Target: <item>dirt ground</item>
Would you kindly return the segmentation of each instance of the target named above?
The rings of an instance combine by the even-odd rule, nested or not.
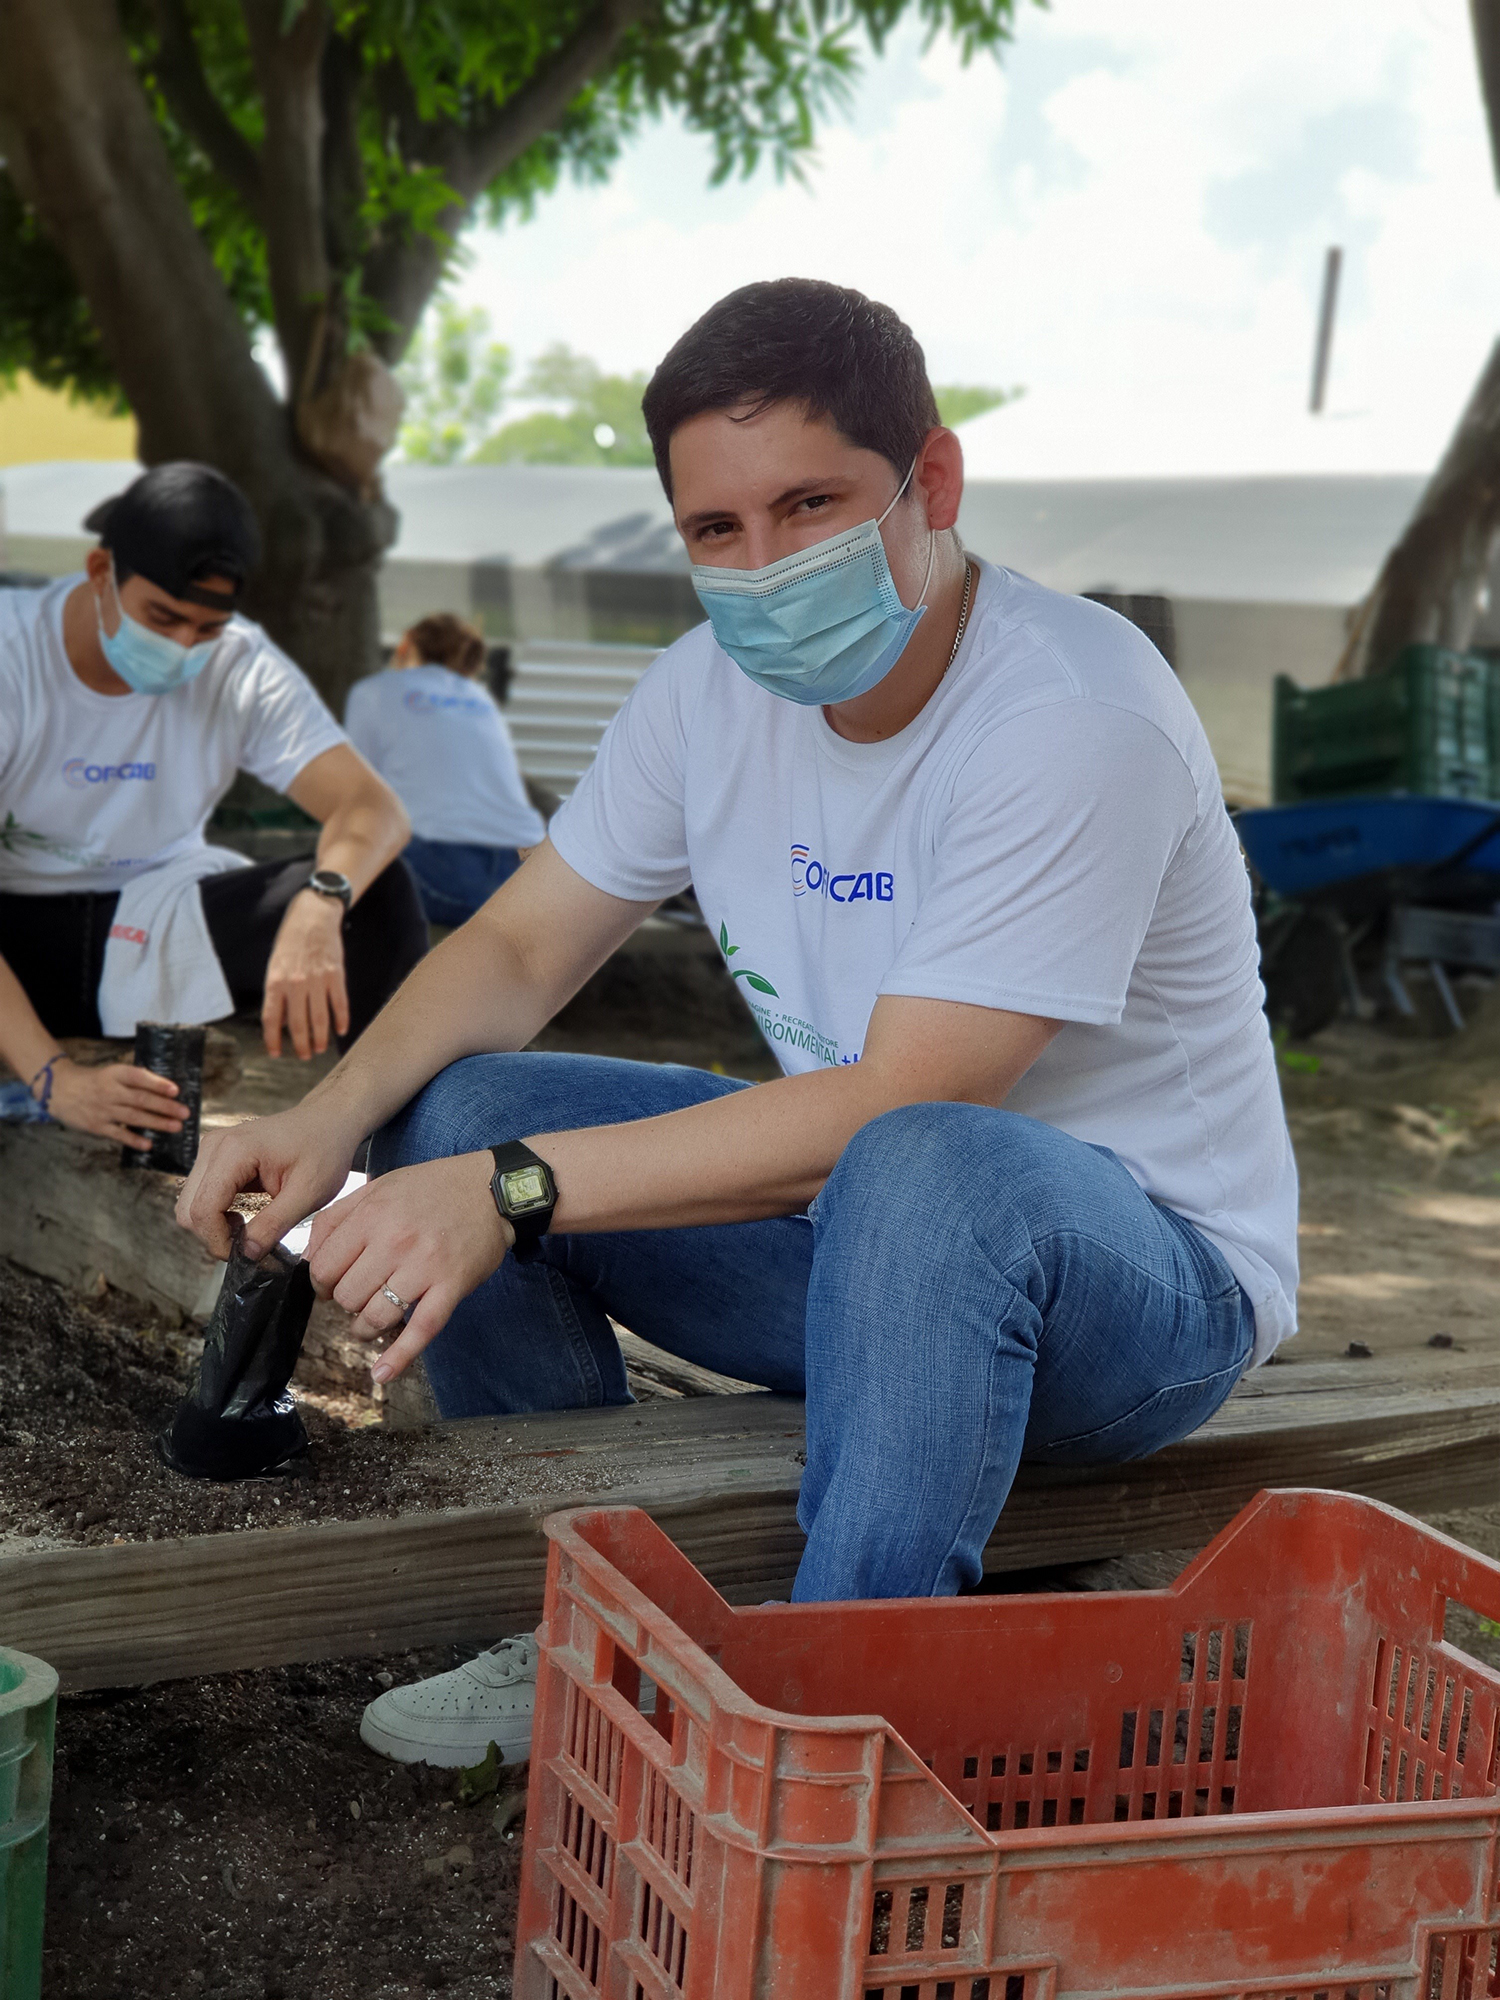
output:
[[[397,2000],[438,1991],[459,2000],[509,1995],[521,1828],[496,1831],[495,1799],[459,1804],[454,1773],[393,1764],[364,1749],[356,1734],[362,1706],[392,1682],[453,1664],[450,1655],[412,1655],[226,1676],[142,1690],[65,1697],[59,1707],[44,1977],[45,2000],[198,2000]]]
[[[1486,995],[1462,1037],[1406,1037],[1380,1026],[1341,1022],[1301,1049],[1282,1049],[1283,1089],[1302,1178],[1300,1332],[1286,1353],[1289,1360],[1341,1354],[1353,1340],[1383,1355],[1419,1349],[1441,1335],[1461,1346],[1500,1345],[1500,992]]]
[[[228,2000],[392,2000],[440,1990],[462,2000],[509,1994],[519,1839],[495,1831],[493,1804],[459,1805],[453,1775],[392,1767],[365,1750],[356,1735],[360,1708],[386,1683],[455,1663],[449,1652],[238,1674],[133,1691],[64,1698],[59,1713],[47,1938],[47,2000],[131,2000],[150,1991]],[[1500,996],[1488,996],[1462,1039],[1400,1036],[1387,1028],[1346,1023],[1281,1056],[1285,1097],[1302,1175],[1303,1330],[1284,1362],[1348,1354],[1351,1343],[1383,1356],[1443,1342],[1500,1350]],[[446,1464],[418,1437],[356,1429],[314,1410],[315,1477],[224,1488],[183,1487],[157,1465],[148,1442],[180,1391],[191,1353],[126,1301],[78,1302],[31,1278],[0,1271],[0,1539],[99,1541],[366,1513],[472,1497],[471,1468]],[[772,1065],[720,975],[678,962],[617,964],[591,984],[539,1044],[768,1075]],[[308,1071],[268,1063],[239,1029],[239,1073],[216,1100],[240,1110],[272,1110],[296,1094]],[[1061,1581],[1075,1588],[1148,1587],[1172,1577],[1192,1550],[1084,1566]],[[1433,1517],[1445,1531],[1500,1558],[1500,1506]],[[1500,1635],[1474,1626],[1461,1643],[1500,1665]]]

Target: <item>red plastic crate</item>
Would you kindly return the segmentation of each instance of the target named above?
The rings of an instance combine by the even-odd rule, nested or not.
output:
[[[577,1510],[552,1517],[514,1992],[524,2000],[1061,2000],[1105,1994],[1167,2000],[1477,2000],[1500,1992],[1500,1674],[1443,1639],[1449,1600],[1500,1621],[1500,1568],[1389,1508],[1346,1495],[1264,1492],[1164,1591],[731,1608],[640,1510]]]

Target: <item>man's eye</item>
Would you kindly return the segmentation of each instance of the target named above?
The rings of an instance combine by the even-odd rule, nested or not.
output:
[[[709,524],[699,531],[699,540],[708,540],[721,538],[734,532],[734,524],[726,520]]]
[[[811,511],[820,511],[832,504],[832,496],[826,495],[815,495],[804,498],[798,505],[797,511],[804,509]]]

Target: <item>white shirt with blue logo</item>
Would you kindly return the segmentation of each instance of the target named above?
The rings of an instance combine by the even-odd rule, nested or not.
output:
[[[314,758],[347,739],[299,668],[251,621],[233,618],[200,675],[171,693],[104,695],[84,686],[67,659],[62,636],[63,604],[83,577],[71,576],[40,590],[0,590],[0,892],[31,894],[119,890],[133,875],[205,844],[205,820],[242,768],[282,792]]]
[[[1059,1020],[1065,1024],[1006,1104],[1114,1152],[1149,1194],[1185,1216],[1218,1245],[1257,1309],[1257,1360],[1295,1329],[1297,1181],[1265,1015],[1248,881],[1205,734],[1180,684],[1147,638],[1117,614],[983,563],[965,643],[935,694],[906,730],[879,744],[850,743],[833,732],[820,709],[793,705],[754,685],[698,626],[653,663],[608,729],[594,765],[549,828],[557,852],[585,879],[616,897],[653,901],[693,885],[733,976],[784,1071],[857,1062],[877,997],[890,994],[963,1002]]]
[[[403,800],[416,834],[423,839],[504,848],[535,846],[545,837],[545,823],[529,802],[504,716],[486,688],[439,665],[386,670],[355,683],[346,706],[346,726],[353,743]]]

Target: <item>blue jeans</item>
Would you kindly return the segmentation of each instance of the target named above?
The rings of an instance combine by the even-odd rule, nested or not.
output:
[[[891,1110],[856,1133],[806,1215],[710,1227],[546,1237],[536,1261],[510,1259],[463,1301],[424,1357],[438,1405],[448,1417],[628,1403],[627,1376],[608,1317],[683,1359],[807,1399],[807,1461],[798,1514],[808,1540],[793,1592],[798,1601],[947,1594],[979,1581],[983,1552],[1022,1458],[1058,1465],[1109,1464],[1144,1456],[1196,1429],[1222,1403],[1242,1373],[1253,1340],[1253,1309],[1218,1250],[1181,1217],[1151,1201],[1112,1153],[1005,1110],[939,1102]],[[442,1072],[373,1139],[371,1172],[483,1148],[509,1137],[639,1119],[751,1086],[691,1069],[561,1053],[468,1057]]]
[[[413,835],[403,856],[416,880],[423,908],[430,923],[456,927],[467,921],[516,870],[520,858],[517,850],[465,843],[427,840]]]

